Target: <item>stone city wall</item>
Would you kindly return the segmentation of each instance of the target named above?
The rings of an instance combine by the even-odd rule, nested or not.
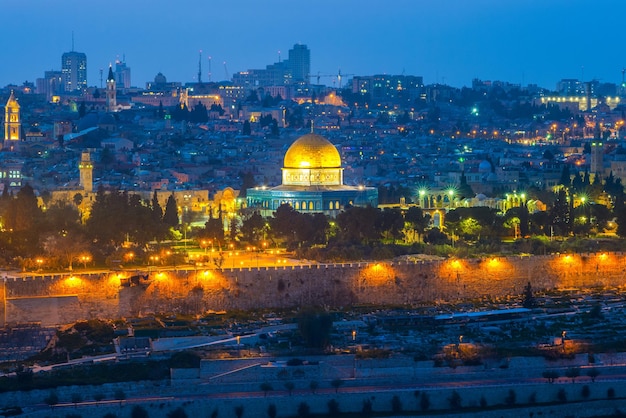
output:
[[[40,322],[44,325],[57,325],[90,318],[112,318],[171,312],[192,314],[215,310],[273,308],[309,306],[343,307],[356,304],[376,304],[413,306],[438,300],[447,301],[521,294],[525,285],[530,282],[534,290],[621,286],[625,282],[626,258],[622,253],[589,253],[565,255],[495,257],[477,259],[451,259],[431,261],[399,261],[334,264],[312,264],[290,266],[213,270],[209,269],[107,272],[87,275],[27,275],[5,276],[3,282],[3,301],[0,312],[5,323]]]

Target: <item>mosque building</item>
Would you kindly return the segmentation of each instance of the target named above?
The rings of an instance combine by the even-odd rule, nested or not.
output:
[[[249,208],[259,208],[261,216],[271,216],[280,205],[287,203],[299,212],[314,213],[324,213],[330,216],[334,217],[343,209],[350,206],[367,206],[378,207],[378,191],[375,187],[355,186],[348,186],[343,184],[343,171],[340,154],[334,145],[324,137],[310,132],[296,140],[286,152],[282,172],[282,184],[273,188],[259,187],[247,190],[247,203]]]

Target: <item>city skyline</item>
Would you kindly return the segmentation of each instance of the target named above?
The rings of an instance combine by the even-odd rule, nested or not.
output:
[[[87,84],[100,87],[100,68],[106,73],[109,64],[124,57],[132,72],[132,85],[142,87],[160,71],[171,81],[197,81],[198,51],[202,50],[202,81],[218,81],[231,78],[233,73],[266,66],[287,56],[287,51],[296,43],[306,44],[311,51],[311,76],[337,74],[339,70],[346,76],[376,74],[410,74],[423,76],[426,84],[440,82],[458,87],[470,85],[473,78],[507,81],[524,85],[533,83],[553,90],[557,81],[564,78],[620,83],[626,62],[619,50],[620,17],[626,10],[626,4],[598,0],[591,9],[584,0],[553,0],[548,5],[536,0],[504,3],[487,0],[468,2],[452,0],[438,4],[423,2],[399,1],[381,9],[363,3],[358,7],[321,1],[315,7],[299,6],[280,0],[260,9],[247,0],[233,4],[223,1],[210,3],[188,0],[169,9],[170,3],[141,1],[129,3],[114,0],[105,8],[94,8],[74,0],[67,1],[49,8],[43,0],[32,0],[28,8],[15,4],[2,5],[5,22],[2,31],[14,40],[4,46],[3,57],[12,64],[0,66],[0,85],[20,84],[43,76],[44,70],[61,70],[61,54],[73,50],[87,54]],[[321,78],[322,83],[332,85],[332,78]]]

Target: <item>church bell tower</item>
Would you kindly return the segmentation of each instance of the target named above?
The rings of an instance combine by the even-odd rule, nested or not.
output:
[[[107,96],[106,97],[107,111],[112,112],[116,111],[116,83],[114,75],[111,64],[109,67],[109,72],[106,81],[106,92]]]
[[[5,107],[5,119],[4,123],[5,127],[4,143],[4,147],[12,151],[17,148],[21,140],[21,130],[20,107],[12,90],[10,96]]]

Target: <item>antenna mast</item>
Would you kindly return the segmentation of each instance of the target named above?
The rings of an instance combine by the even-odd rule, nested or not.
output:
[[[208,81],[211,82],[212,80],[211,64],[212,58],[211,56],[208,56],[208,64],[209,68],[208,75]]]
[[[199,53],[198,71],[198,83],[201,84],[202,82],[201,76],[202,72],[201,66],[202,50],[200,50]]]

